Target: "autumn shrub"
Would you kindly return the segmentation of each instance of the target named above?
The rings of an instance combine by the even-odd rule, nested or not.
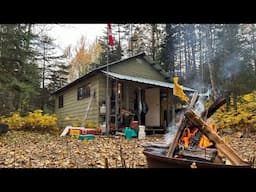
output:
[[[28,129],[42,129],[46,130],[51,129],[56,129],[57,127],[57,118],[55,114],[54,115],[44,114],[43,116],[42,111],[43,110],[36,110],[33,112],[29,112],[29,115],[25,117],[25,123],[23,127],[23,128]]]
[[[76,120],[72,122],[72,126],[74,127],[78,127],[82,126],[82,121],[78,120]]]
[[[92,129],[96,129],[98,126],[98,124],[93,122],[85,122],[83,125],[83,122],[82,124],[83,120],[75,120],[77,121],[73,121],[72,124],[73,127],[80,127],[81,126]]]
[[[1,120],[3,123],[7,123],[9,125],[10,129],[15,129],[20,130],[18,129],[27,130],[43,130],[47,131],[51,130],[52,131],[56,131],[57,129],[57,118],[55,114],[51,115],[47,114],[42,114],[43,111],[41,110],[36,110],[33,112],[29,112],[29,114],[27,116],[23,117],[22,118],[18,112],[13,113],[12,116],[4,118],[5,117],[1,118]]]
[[[3,123],[7,123],[10,129],[18,129],[24,126],[25,122],[24,123],[24,118],[20,116],[19,112],[15,112],[9,117],[1,117],[1,122]]]
[[[86,128],[98,128],[98,127],[97,123],[91,122],[86,122],[85,125]]]
[[[225,110],[226,106],[225,105],[220,108],[217,112],[215,112],[213,116],[212,116],[218,125],[219,128],[231,128],[237,130],[249,129],[251,131],[256,131],[256,91],[255,90],[254,92],[238,97],[237,102],[237,110],[234,110],[233,104],[234,105],[232,98],[231,101],[231,106],[229,111],[228,112]]]

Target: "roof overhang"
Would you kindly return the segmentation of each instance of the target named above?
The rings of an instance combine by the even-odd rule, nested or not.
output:
[[[110,77],[115,78],[121,80],[131,81],[135,82],[140,83],[151,85],[161,87],[173,89],[174,85],[173,83],[170,83],[156,80],[148,79],[140,77],[135,77],[127,75],[120,74],[111,72],[108,72],[103,70],[100,72],[102,72],[107,75],[112,76]],[[183,86],[183,90],[186,91],[195,92],[196,90],[186,87]]]

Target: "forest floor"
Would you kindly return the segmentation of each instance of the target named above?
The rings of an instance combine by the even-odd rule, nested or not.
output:
[[[82,141],[70,136],[60,137],[59,134],[52,134],[22,131],[10,131],[0,136],[0,168],[106,168],[107,166],[110,168],[120,168],[124,167],[129,168],[146,168],[147,164],[146,159],[143,153],[143,143],[152,142],[162,142],[164,139],[164,135],[148,135],[145,140],[139,140],[135,138],[127,141],[123,136],[117,136],[109,137],[97,135],[95,139]],[[231,146],[243,159],[247,160],[251,157],[256,156],[256,134],[251,135],[247,138],[241,138],[236,134],[226,137],[226,140]]]

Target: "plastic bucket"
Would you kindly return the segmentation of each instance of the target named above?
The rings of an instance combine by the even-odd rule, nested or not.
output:
[[[126,127],[124,131],[126,139],[130,140],[131,139],[134,137],[138,136],[137,135],[135,131],[133,129]]]

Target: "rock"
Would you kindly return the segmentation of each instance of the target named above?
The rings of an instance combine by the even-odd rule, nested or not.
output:
[[[236,132],[232,135],[237,138],[242,138],[243,137],[243,133],[239,131],[237,132]]]
[[[222,128],[224,129],[220,129],[219,133],[220,131],[220,135],[228,135],[226,134],[230,135],[234,133],[235,131],[233,129],[229,128]]]
[[[8,128],[9,128],[8,124],[0,123],[0,135],[8,132]]]

